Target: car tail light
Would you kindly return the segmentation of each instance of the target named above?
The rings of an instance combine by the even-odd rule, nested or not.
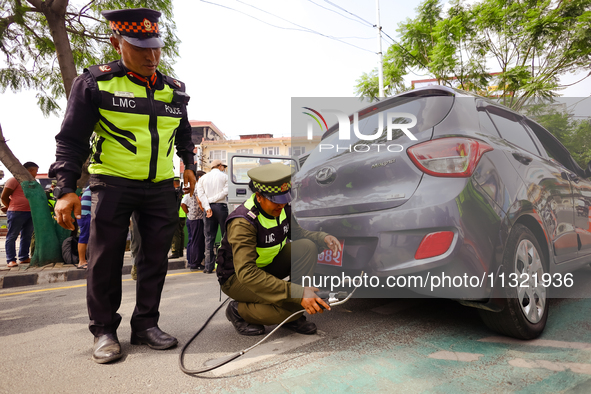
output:
[[[420,244],[415,254],[415,260],[423,259],[431,257],[438,256],[445,253],[449,248],[452,242],[455,234],[451,231],[442,231],[425,235]]]
[[[407,151],[410,158],[420,170],[430,175],[441,177],[467,177],[471,176],[481,157],[486,152],[494,149],[485,143],[474,139],[455,137],[437,139],[412,146]]]

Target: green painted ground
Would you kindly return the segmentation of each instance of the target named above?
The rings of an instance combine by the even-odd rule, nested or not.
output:
[[[269,382],[253,381],[250,389],[241,392],[272,393],[331,393],[392,392],[429,393],[501,393],[507,392],[530,393],[591,393],[591,350],[573,349],[479,342],[478,339],[497,335],[480,324],[473,310],[437,301],[425,301],[436,305],[427,308],[384,317],[381,323],[385,327],[375,328],[376,321],[334,338],[324,340],[312,358],[307,351],[292,361],[298,366],[279,373]],[[573,342],[591,343],[591,300],[552,300],[548,326],[540,339]],[[468,362],[434,359],[427,356],[440,351],[473,353],[483,355],[476,361]],[[526,363],[529,368],[510,365],[515,362]],[[580,364],[586,373],[572,371]]]

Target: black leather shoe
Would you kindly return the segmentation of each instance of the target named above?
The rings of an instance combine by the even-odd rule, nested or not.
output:
[[[308,322],[305,316],[301,316],[300,318],[292,322],[286,323],[282,327],[289,329],[301,334],[308,335],[312,335],[316,333],[317,329],[316,325],[312,322]]]
[[[181,256],[180,255],[176,253],[173,253],[169,255],[168,258],[169,259],[177,259]]]
[[[121,358],[122,356],[121,347],[116,334],[114,333],[109,333],[94,338],[94,342],[92,359],[97,363],[102,364],[111,362]]]
[[[228,306],[226,310],[226,315],[227,319],[231,322],[238,333],[242,335],[249,336],[256,336],[264,334],[265,330],[264,326],[256,324],[251,324],[247,322],[239,315],[237,307],[238,307],[238,303],[235,301],[231,301]]]
[[[132,332],[131,337],[130,343],[133,345],[141,345],[146,344],[153,349],[162,350],[170,348],[176,346],[178,342],[176,338],[173,337],[159,329],[160,328],[156,326],[146,330],[137,332]]]

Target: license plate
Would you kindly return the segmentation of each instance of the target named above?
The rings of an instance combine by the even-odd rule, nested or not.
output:
[[[342,259],[344,248],[344,241],[339,240],[341,247],[341,251],[338,251],[334,254],[330,249],[326,249],[321,253],[318,256],[317,264],[321,264],[342,267]]]

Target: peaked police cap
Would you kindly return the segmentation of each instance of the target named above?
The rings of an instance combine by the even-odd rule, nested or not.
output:
[[[126,41],[135,46],[142,48],[160,48],[164,46],[164,41],[160,38],[159,25],[158,23],[161,12],[146,8],[137,8],[135,9],[130,9],[102,11],[102,15],[109,21],[109,25],[111,29],[121,35]]]
[[[281,163],[274,163],[253,168],[246,173],[251,179],[255,189],[268,199],[277,204],[285,204],[291,202],[292,198],[290,193],[291,189],[291,184],[292,168]]]

